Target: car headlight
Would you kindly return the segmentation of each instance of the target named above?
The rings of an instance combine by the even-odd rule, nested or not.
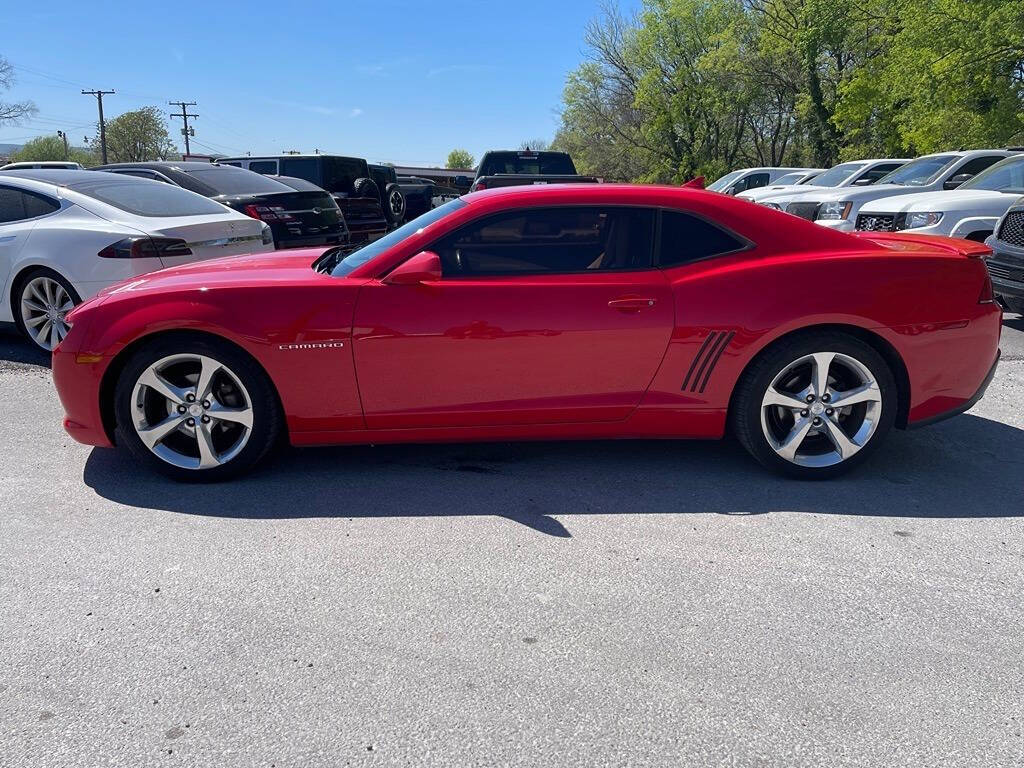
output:
[[[931,226],[937,224],[943,219],[943,212],[914,212],[906,214],[906,216],[901,229],[910,229]]]
[[[764,202],[760,204],[762,205],[776,210],[782,210],[781,206],[777,204],[769,202]]]
[[[848,201],[839,201],[837,202],[826,202],[821,205],[818,212],[817,219],[822,220],[846,220],[852,208],[852,202]]]
[[[264,222],[261,222],[262,226],[261,229],[262,243],[265,245],[270,245],[274,243],[273,233],[270,226]]]

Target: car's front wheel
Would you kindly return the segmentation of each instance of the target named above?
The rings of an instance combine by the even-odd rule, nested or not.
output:
[[[771,347],[754,362],[741,380],[731,415],[734,429],[741,443],[764,466],[785,474],[806,479],[823,479],[836,476],[863,462],[878,446],[895,421],[898,397],[895,379],[886,361],[874,348],[857,338],[841,333],[821,332],[798,335]]]
[[[281,417],[273,387],[265,372],[245,353],[228,344],[205,339],[172,337],[154,342],[138,351],[122,371],[115,392],[115,413],[120,437],[137,456],[161,473],[180,480],[223,480],[249,470],[273,448],[281,428]]]
[[[31,272],[19,281],[15,298],[17,311],[15,315],[18,327],[32,343],[44,351],[51,352],[66,335],[70,329],[65,317],[81,300],[69,282],[52,270],[41,268]]]

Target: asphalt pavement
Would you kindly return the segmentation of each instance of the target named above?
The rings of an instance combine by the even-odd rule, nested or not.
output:
[[[895,433],[866,466],[837,482],[800,484],[763,473],[732,441],[546,443],[332,448],[286,452],[258,474],[228,485],[176,485],[141,470],[124,451],[89,449],[67,438],[45,360],[13,337],[0,337],[0,535],[0,766],[302,766],[1014,766],[1024,765],[1024,502],[1024,319],[1006,316],[1002,363],[986,398],[969,413],[926,429]]]

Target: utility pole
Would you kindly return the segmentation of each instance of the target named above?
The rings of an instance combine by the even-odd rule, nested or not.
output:
[[[107,151],[105,133],[105,127],[103,111],[103,95],[115,94],[114,90],[105,91],[101,90],[81,90],[82,95],[92,95],[96,96],[98,104],[101,152],[102,164],[107,164]]]
[[[187,106],[196,106],[196,102],[171,101],[167,104],[180,106],[182,112],[178,113],[170,113],[169,117],[182,118],[183,122],[182,135],[184,136],[185,150],[186,155],[190,155],[190,147],[189,140],[190,136],[194,136],[194,128],[190,129],[188,123],[188,118],[197,118],[198,114],[191,114],[187,112]]]
[[[64,159],[65,161],[69,160],[69,154],[68,141],[67,136],[65,132],[61,130],[57,130],[57,136],[63,140],[64,154]]]

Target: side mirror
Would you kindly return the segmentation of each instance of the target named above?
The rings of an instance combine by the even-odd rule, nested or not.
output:
[[[454,178],[454,185],[457,187],[467,187],[471,185],[472,181],[468,176],[463,175],[459,175]]]
[[[381,281],[385,284],[394,285],[410,285],[440,281],[442,274],[440,257],[432,251],[422,251],[396,267]]]
[[[855,180],[851,186],[861,187],[870,185],[876,180],[870,177],[866,177]]]
[[[950,190],[955,189],[972,178],[974,174],[966,173],[961,173],[953,176],[945,182],[942,187],[946,190]]]

